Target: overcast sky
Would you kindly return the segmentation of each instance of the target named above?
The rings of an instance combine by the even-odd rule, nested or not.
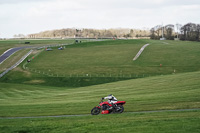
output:
[[[37,33],[41,31],[57,29],[68,28],[94,28],[99,29],[120,28],[136,28],[138,29],[146,27],[147,28],[151,28],[156,25],[161,24],[177,24],[175,23],[185,24],[189,22],[200,23],[200,0],[0,0],[0,38],[9,37],[13,37],[13,35],[21,33],[26,35],[32,33]]]

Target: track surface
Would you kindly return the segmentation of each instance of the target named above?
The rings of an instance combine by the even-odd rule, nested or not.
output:
[[[91,116],[91,114],[80,114],[78,115],[63,115],[49,116],[36,116],[22,117],[0,117],[0,119],[18,119],[33,118],[55,118],[66,117],[70,117],[77,116],[75,117],[82,116]],[[162,110],[148,111],[131,112],[125,112],[123,113],[131,114],[146,113],[151,113],[166,112],[175,112],[190,111],[196,111],[200,110],[200,108],[195,108],[197,109],[184,109],[170,110]]]
[[[7,58],[16,52],[22,49],[29,48],[31,48],[31,46],[23,46],[25,47],[20,47],[12,48],[4,52],[0,57],[0,64],[4,62]]]

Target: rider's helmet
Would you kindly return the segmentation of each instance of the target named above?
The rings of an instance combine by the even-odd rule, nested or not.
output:
[[[111,94],[109,95],[107,96],[114,96]]]

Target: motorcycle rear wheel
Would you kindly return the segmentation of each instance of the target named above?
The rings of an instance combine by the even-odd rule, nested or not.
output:
[[[100,108],[96,107],[95,107],[91,110],[91,114],[94,115],[98,115],[100,112]]]

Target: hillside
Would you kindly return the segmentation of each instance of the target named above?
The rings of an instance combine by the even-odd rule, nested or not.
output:
[[[199,61],[200,55],[199,51],[200,47],[199,43],[187,42],[180,42],[177,44],[173,41],[166,41],[164,45],[161,41],[143,40],[118,40],[114,41],[93,42],[85,43],[69,46],[67,46],[65,50],[61,51],[57,50],[57,48],[50,52],[43,51],[34,61],[25,66],[31,69],[36,69],[46,73],[50,71],[55,74],[61,75],[63,74],[68,75],[72,74],[77,75],[94,74],[92,75],[100,74],[109,75],[132,74],[132,75],[136,74],[141,75],[145,74],[152,75],[165,74],[169,74],[173,73],[175,68],[177,73],[185,72],[190,71],[198,71],[200,67],[200,63]],[[148,43],[150,44],[144,51],[139,59],[135,61],[132,60],[137,53],[141,47]],[[162,64],[162,67],[159,65]]]
[[[200,103],[199,105],[200,97],[200,86],[199,82],[200,76],[200,72],[191,72],[193,73],[178,74],[137,79],[133,79],[129,80],[87,87],[72,88],[64,87],[37,86],[29,85],[16,84],[4,83],[0,83],[1,88],[0,91],[0,97],[1,101],[0,105],[1,109],[0,112],[1,116],[29,116],[50,115],[73,114],[90,114],[90,109],[97,105],[101,98],[108,94],[114,94],[119,100],[123,100],[127,101],[125,107],[125,111],[129,112],[132,111],[155,110],[176,109],[181,109],[200,108]]]
[[[51,86],[61,86],[77,87],[100,84],[105,83],[119,81],[123,80],[140,78],[159,75],[177,74],[178,73],[198,71],[200,70],[200,61],[199,63],[200,54],[199,52],[200,46],[198,42],[185,42],[167,41],[143,40],[115,40],[113,41],[88,42],[66,46],[64,50],[58,50],[58,47],[53,48],[53,51],[45,51],[40,52],[41,50],[36,51],[28,58],[31,59],[31,63],[24,62],[19,68],[11,72],[5,77],[3,77],[0,81],[5,82],[46,85]],[[136,61],[132,61],[134,57],[142,46],[148,43],[150,44]],[[27,70],[23,70],[24,67]]]
[[[57,49],[59,47],[54,47],[52,51],[42,51],[42,49],[34,51],[32,55],[27,58],[31,59],[31,63],[27,64],[25,60],[21,65],[10,72],[0,80],[0,132],[97,132],[146,132],[152,133],[159,132],[179,132],[183,133],[194,132],[199,132],[200,114],[199,107],[200,109],[200,93],[199,48],[199,42],[152,41],[154,40],[114,40],[116,41],[93,42],[89,42],[67,46],[62,51]],[[116,114],[92,116],[88,115],[93,107],[98,105],[100,98],[114,93],[118,100],[122,100],[126,101],[125,107],[125,112],[121,114]],[[141,47],[146,43],[150,44],[136,61],[132,60]],[[73,116],[59,116],[61,115],[71,115]],[[18,118],[25,116],[29,118]],[[43,116],[36,118],[30,118],[32,117]],[[183,109],[193,109],[191,110],[181,110]],[[76,117],[72,115],[78,114]],[[52,118],[47,116],[53,116]]]

